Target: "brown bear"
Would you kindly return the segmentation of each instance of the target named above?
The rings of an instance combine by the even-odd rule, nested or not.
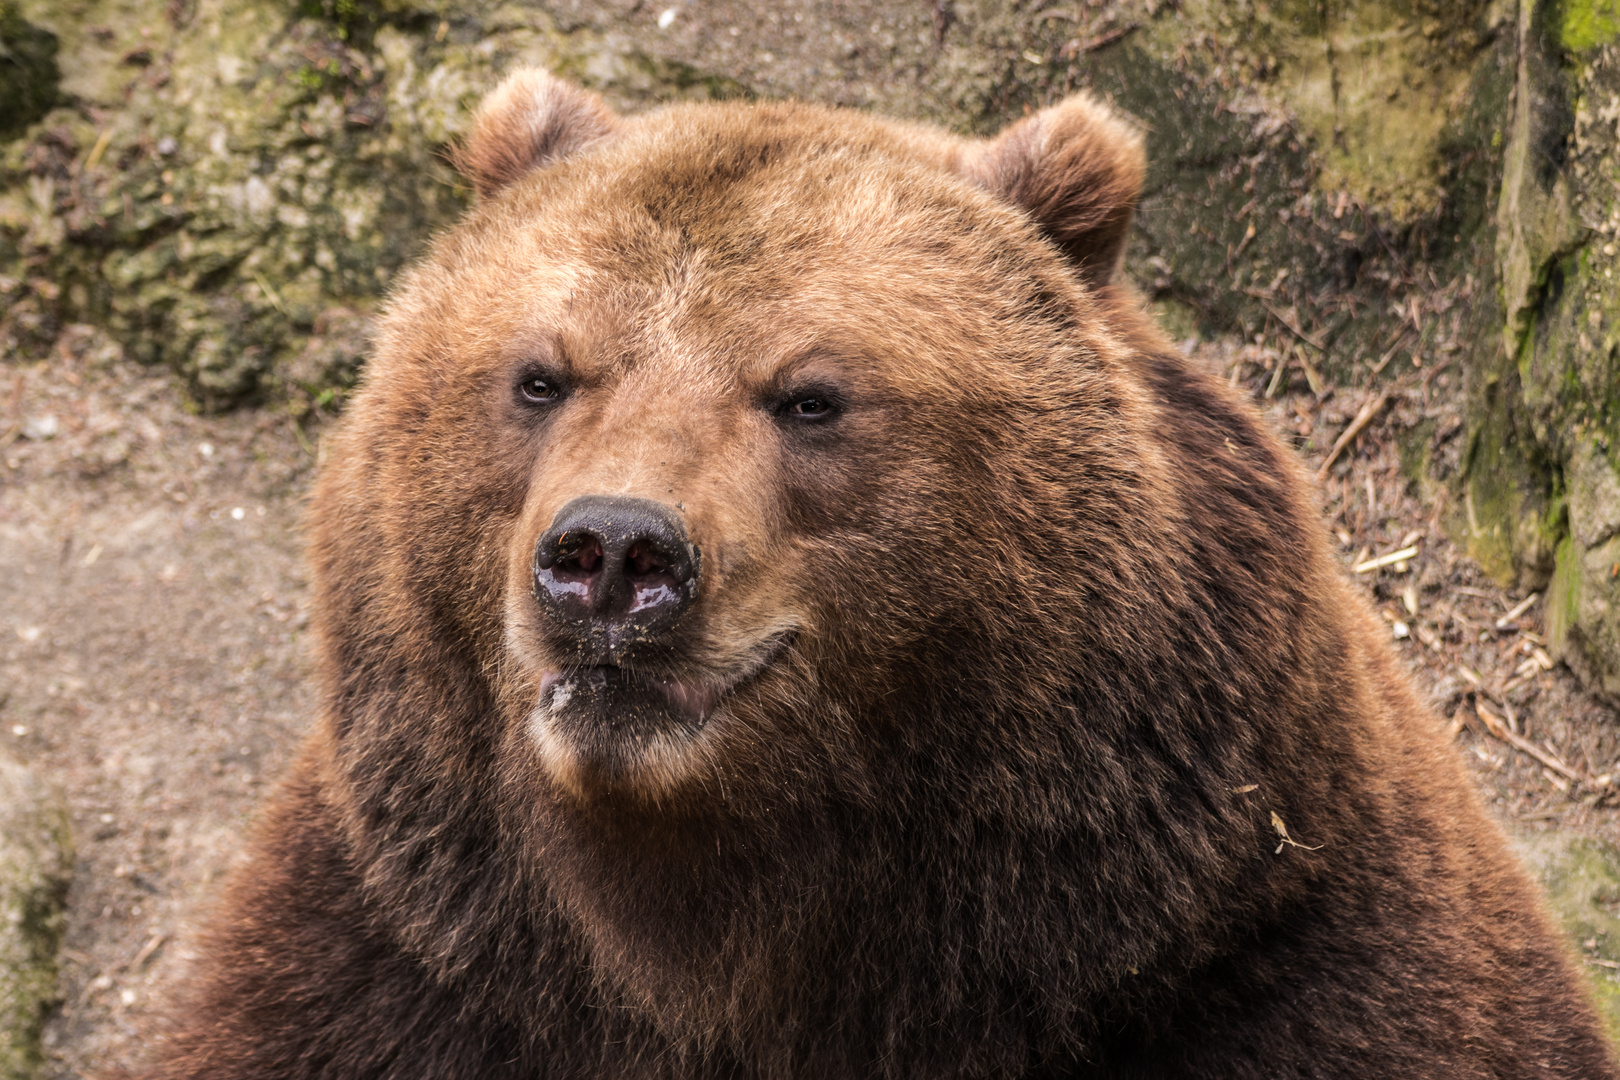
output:
[[[678,106],[622,118],[581,89],[531,70],[491,95],[460,155],[478,204],[401,285],[314,496],[312,550],[324,712],[229,889],[195,982],[149,1073],[165,1080],[751,1077],[1615,1077],[1619,1074],[1570,959],[1366,606],[1348,590],[1299,465],[1244,402],[1172,349],[1114,276],[1144,170],[1138,136],[1096,101],[1073,97],[981,142],[839,110],[775,103]]]

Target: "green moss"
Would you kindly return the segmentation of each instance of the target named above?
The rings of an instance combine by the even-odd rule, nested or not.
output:
[[[1613,0],[1563,0],[1559,30],[1559,40],[1564,49],[1572,53],[1580,54],[1620,39],[1620,4]]]
[[[57,1000],[57,956],[65,926],[64,907],[70,880],[71,846],[66,819],[52,799],[28,771],[9,759],[0,758],[0,1080],[32,1080],[44,1061],[40,1041],[43,1024]]]
[[[1575,539],[1572,535],[1566,535],[1558,545],[1555,558],[1555,568],[1547,594],[1546,605],[1546,622],[1550,643],[1554,652],[1561,654],[1567,649],[1571,630],[1580,622],[1580,603],[1583,590],[1583,561]]]
[[[1537,457],[1535,442],[1524,436],[1517,378],[1510,376],[1492,381],[1474,406],[1475,419],[1464,460],[1462,535],[1470,555],[1494,578],[1503,584],[1539,588],[1544,585],[1554,566],[1553,549],[1561,534],[1549,527],[1556,501],[1549,464]]]
[[[1405,224],[1434,213],[1446,199],[1442,181],[1450,163],[1442,151],[1452,118],[1470,106],[1475,70],[1497,36],[1489,24],[1491,5],[1483,0],[1373,0],[1325,5],[1309,0],[1233,4],[1224,0],[1189,0],[1177,6],[1175,21],[1158,27],[1157,34],[1171,48],[1184,48],[1189,26],[1212,36],[1230,38],[1238,56],[1251,56],[1265,73],[1263,94],[1283,101],[1313,139],[1320,166],[1317,189],[1333,194],[1345,189],[1363,204],[1376,206]]]
[[[1545,835],[1525,838],[1523,846],[1546,891],[1549,903],[1575,953],[1586,961],[1582,964],[1601,1016],[1613,1038],[1620,1039],[1620,972],[1610,965],[1620,963],[1620,851],[1600,840]]]

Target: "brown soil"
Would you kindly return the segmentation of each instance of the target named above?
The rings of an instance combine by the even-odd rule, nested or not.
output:
[[[307,586],[300,554],[299,513],[315,464],[321,417],[295,422],[285,410],[246,411],[223,417],[192,416],[170,378],[121,360],[117,347],[88,327],[71,327],[49,354],[0,369],[0,742],[60,790],[72,814],[78,853],[57,1014],[49,1025],[50,1077],[74,1077],[130,1063],[139,1050],[153,990],[180,970],[190,929],[232,856],[244,824],[311,719],[314,700],[303,637]],[[1606,776],[1620,773],[1620,729],[1611,710],[1585,695],[1562,665],[1546,666],[1539,603],[1498,624],[1522,599],[1495,586],[1443,536],[1440,509],[1422,504],[1400,470],[1401,433],[1430,423],[1440,453],[1454,453],[1456,374],[1431,367],[1377,385],[1396,388],[1364,433],[1346,448],[1325,482],[1326,510],[1347,567],[1411,545],[1420,551],[1405,563],[1353,575],[1374,600],[1501,820],[1516,830],[1562,827],[1620,842],[1620,814]],[[1280,330],[1282,340],[1191,347],[1255,397],[1313,468],[1371,394],[1358,388],[1309,389],[1308,356]],[[1576,781],[1488,733],[1480,705]]]

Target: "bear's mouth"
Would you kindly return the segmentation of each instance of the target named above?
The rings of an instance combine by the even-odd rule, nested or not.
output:
[[[639,782],[651,779],[664,787],[686,771],[684,766],[707,736],[710,722],[733,691],[758,677],[790,646],[795,634],[788,632],[772,635],[748,651],[749,660],[725,674],[683,679],[606,663],[542,672],[536,703],[529,717],[529,731],[552,775],[580,794],[592,787],[645,786]]]
[[[628,684],[640,684],[640,689],[650,689],[660,696],[671,715],[692,724],[700,724],[707,719],[728,687],[710,682],[668,679],[650,675],[633,676],[617,665],[595,665],[569,671],[555,670],[546,672],[541,678],[539,701],[554,710],[567,707],[582,686],[587,693],[613,698],[623,697]]]

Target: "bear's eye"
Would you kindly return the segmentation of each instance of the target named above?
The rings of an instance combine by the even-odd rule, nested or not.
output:
[[[775,412],[777,416],[786,419],[801,421],[820,421],[832,416],[837,410],[837,406],[829,396],[821,393],[794,394],[779,405]]]
[[[522,401],[529,404],[542,405],[553,404],[562,399],[564,393],[560,385],[554,380],[541,375],[531,374],[523,377],[518,384],[519,395]]]

